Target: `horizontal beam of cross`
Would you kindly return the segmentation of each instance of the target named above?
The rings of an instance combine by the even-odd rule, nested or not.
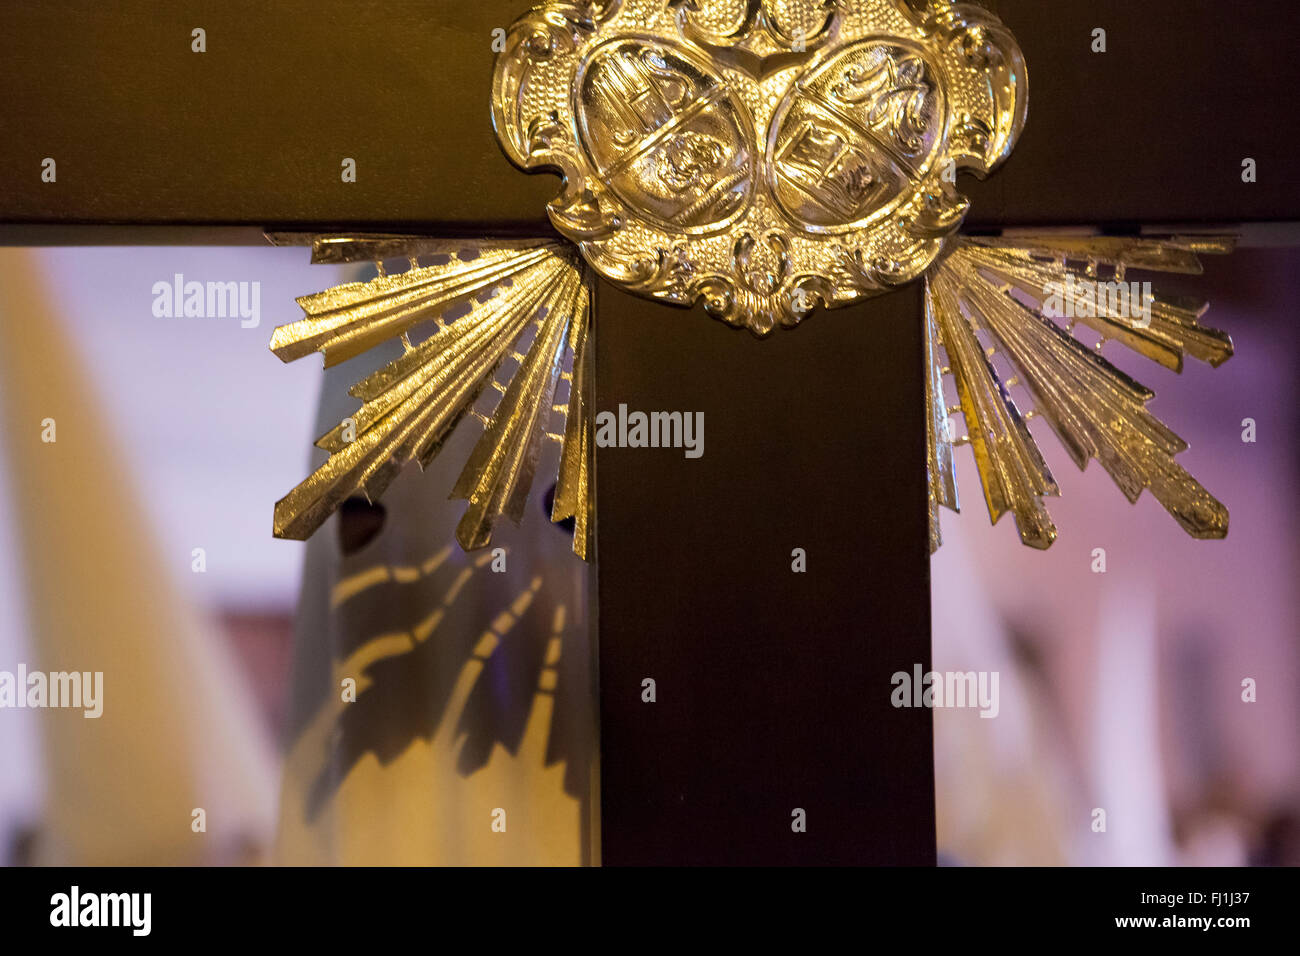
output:
[[[546,230],[544,205],[557,189],[553,177],[518,174],[499,150],[489,119],[493,29],[508,26],[529,0],[322,0],[310,6],[246,2],[166,5],[134,0],[108,5],[77,0],[0,7],[0,182],[0,242],[257,241],[262,229],[357,230],[516,234]],[[1061,2],[997,0],[988,4],[1013,28],[1030,68],[1030,121],[1010,164],[986,182],[962,185],[975,202],[967,224],[978,229],[1009,225],[1300,221],[1300,191],[1295,188],[1300,125],[1288,120],[1285,98],[1300,85],[1300,59],[1292,51],[1292,0],[1258,0],[1250,5],[1179,0]],[[83,227],[104,224],[155,227],[135,236]],[[1244,160],[1256,160],[1256,182],[1241,181]],[[1095,29],[1105,29],[1106,53],[1093,52]],[[345,159],[356,161],[355,183],[342,180]],[[55,160],[55,182],[42,178],[46,158]],[[195,29],[203,29],[205,52],[193,52]],[[213,235],[213,226],[244,227]]]

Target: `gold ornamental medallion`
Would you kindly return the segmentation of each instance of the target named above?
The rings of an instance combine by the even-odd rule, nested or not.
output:
[[[552,222],[601,276],[639,293],[683,306],[702,299],[711,314],[760,334],[797,323],[817,305],[840,306],[912,281],[932,264],[961,224],[969,204],[955,189],[958,169],[986,175],[1009,155],[1026,118],[1026,65],[1012,34],[991,14],[974,6],[916,6],[885,0],[840,3],[803,0],[616,0],[607,3],[552,0],[515,23],[497,65],[492,103],[495,126],[507,154],[524,169],[552,168],[564,176],[563,190],[547,209]]]

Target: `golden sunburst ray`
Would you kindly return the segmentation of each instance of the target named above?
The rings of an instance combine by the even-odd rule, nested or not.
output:
[[[316,442],[331,458],[275,506],[276,536],[305,540],[352,494],[375,500],[410,460],[426,466],[467,415],[485,427],[451,494],[470,502],[456,536],[466,550],[487,547],[497,518],[521,519],[545,440],[561,443],[552,521],[575,520],[574,551],[586,560],[595,555],[589,280],[572,246],[548,240],[461,242],[398,237],[324,237],[314,241],[314,262],[337,262],[409,257],[411,269],[300,298],[306,318],[275,331],[271,349],[286,361],[320,350],[330,366],[395,337],[402,339],[404,354],[351,388],[362,407]],[[1187,444],[1145,409],[1154,394],[1100,356],[1100,345],[1111,339],[1172,370],[1181,371],[1187,355],[1216,367],[1233,355],[1229,336],[1199,323],[1207,304],[1188,297],[1126,295],[1128,269],[1200,273],[1199,255],[1231,252],[1231,237],[1114,238],[1048,235],[1000,238],[964,237],[926,274],[926,415],[932,551],[941,546],[940,507],[960,510],[952,447],[970,444],[992,521],[1011,512],[1024,543],[1045,550],[1057,534],[1044,500],[1061,492],[1027,424],[1034,415],[1044,416],[1080,469],[1097,459],[1131,502],[1148,488],[1190,535],[1221,539],[1228,529],[1228,511],[1174,460]],[[474,407],[489,384],[502,394],[490,417]],[[1091,350],[1071,334],[1080,324],[1102,337]],[[414,345],[409,334],[423,323],[433,323],[435,334]],[[1035,406],[1023,413],[1011,392],[1022,385]],[[519,363],[505,383],[495,377],[508,358]],[[968,435],[954,436],[954,415],[962,416]],[[945,380],[952,379],[958,402],[948,405]],[[994,364],[1000,354],[1013,371],[1005,378]],[[564,417],[562,434],[548,428],[555,415]],[[556,402],[561,381],[568,383],[568,399]]]
[[[556,523],[572,519],[575,523],[574,550],[581,557],[589,561],[595,555],[594,464],[593,456],[590,353],[587,343],[590,332],[590,321],[573,325],[571,350],[574,358],[560,468],[551,520]]]
[[[590,454],[585,417],[585,355],[590,295],[585,271],[567,245],[549,241],[469,243],[387,237],[325,237],[314,243],[314,261],[356,261],[372,258],[381,265],[381,275],[371,281],[350,283],[298,300],[307,317],[275,331],[271,348],[286,362],[320,350],[330,366],[399,336],[404,354],[352,387],[351,394],[363,403],[359,411],[320,438],[316,444],[330,454],[329,461],[275,505],[274,533],[278,537],[305,540],[352,494],[376,499],[409,461],[428,465],[460,422],[470,415],[486,426],[452,494],[470,501],[457,535],[466,551],[488,546],[496,520],[503,515],[518,523],[546,439],[572,444],[560,453],[560,479],[565,505],[552,516],[557,522],[573,516],[584,533],[575,537],[575,552],[589,555],[592,499],[584,465]],[[490,419],[474,408],[489,384],[502,393]],[[382,275],[382,259],[400,255],[411,260],[408,272]],[[577,412],[578,422],[560,435],[548,429],[553,415]],[[571,382],[568,406],[554,404],[559,380]],[[432,323],[433,335],[414,345],[409,334],[424,323]],[[498,370],[511,358],[520,364],[504,384],[496,380]],[[420,265],[421,255],[440,259],[433,265]],[[569,359],[577,375],[563,370]]]
[[[1033,414],[1044,416],[1080,469],[1096,458],[1132,503],[1147,488],[1192,537],[1211,539],[1227,536],[1228,510],[1174,460],[1188,445],[1144,408],[1154,394],[1100,356],[1101,345],[1111,339],[1168,368],[1181,372],[1185,354],[1216,367],[1232,355],[1232,341],[1227,334],[1198,324],[1207,307],[1203,301],[1150,294],[1127,282],[1128,269],[1199,274],[1199,254],[1228,254],[1235,240],[1221,236],[1153,238],[1065,237],[1052,235],[993,239],[961,236],[948,256],[932,267],[927,279],[928,405],[927,427],[932,551],[940,545],[939,506],[958,510],[952,445],[972,445],[992,522],[1011,511],[1023,542],[1038,549],[1050,546],[1057,534],[1042,499],[1060,492],[1025,422]],[[1022,384],[1036,405],[1032,413],[1023,415],[1008,390]],[[1102,337],[1091,350],[1072,335],[1076,324],[1087,325]],[[959,402],[947,407],[943,377],[953,378]],[[954,439],[950,414],[961,414],[968,434]],[[992,362],[1000,354],[1015,373],[1004,381]],[[949,364],[940,365],[940,347]]]
[[[452,496],[470,501],[469,507],[457,530],[458,541],[468,550],[487,546],[493,521],[503,514],[516,523],[521,520],[551,413],[564,410],[553,402],[569,340],[570,326],[587,321],[586,301],[577,270],[570,270],[559,279],[539,321],[536,338],[506,390],[452,491]]]
[[[294,360],[321,350],[328,368],[362,353],[402,333],[455,304],[490,289],[528,267],[562,254],[559,244],[540,244],[526,249],[492,246],[469,248],[464,244],[447,244],[443,264],[419,267],[394,275],[381,275],[373,280],[341,285],[297,300],[307,317],[275,330],[270,349],[284,361]]]

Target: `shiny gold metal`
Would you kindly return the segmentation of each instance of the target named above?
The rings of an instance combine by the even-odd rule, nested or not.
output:
[[[956,235],[968,207],[953,185],[960,168],[985,176],[1007,158],[1026,120],[1026,65],[1012,34],[979,6],[945,0],[547,0],[512,25],[497,65],[490,107],[501,145],[520,168],[560,172],[564,188],[547,210],[566,240],[451,242],[413,237],[346,236],[314,238],[318,263],[410,257],[411,270],[301,298],[305,318],[276,330],[271,348],[286,361],[320,350],[329,366],[399,336],[405,355],[353,387],[362,410],[318,441],[331,459],[276,506],[275,535],[305,539],[353,492],[377,497],[407,461],[428,462],[467,414],[483,422],[483,433],[452,493],[470,502],[457,536],[466,549],[486,546],[500,515],[519,521],[545,439],[562,442],[553,521],[575,520],[575,552],[592,557],[595,525],[588,282],[582,260],[607,279],[646,296],[687,307],[702,298],[709,313],[760,335],[800,322],[818,305],[837,307],[925,277],[927,437],[932,551],[940,546],[940,507],[959,508],[952,447],[971,445],[992,520],[1011,512],[1025,544],[1046,549],[1057,534],[1042,500],[1060,491],[1026,423],[1034,413],[1047,420],[1080,468],[1095,457],[1132,502],[1148,488],[1190,534],[1206,539],[1227,534],[1228,511],[1173,460],[1187,445],[1144,409],[1152,394],[1072,336],[1079,323],[1175,371],[1186,354],[1217,367],[1233,353],[1228,336],[1198,324],[1204,302],[1175,297],[1122,298],[1128,269],[1197,273],[1199,254],[1229,252],[1233,241],[1226,237],[1116,238],[1051,234],[986,239]],[[489,417],[474,407],[490,383],[501,395]],[[1011,390],[1022,386],[1035,408],[1023,414]],[[506,357],[520,364],[504,383],[494,378]],[[411,332],[429,322],[436,334],[412,345]],[[566,418],[562,435],[549,429],[554,414]],[[968,435],[953,435],[958,414]]]
[[[1112,339],[1167,367],[1181,372],[1184,353],[1216,367],[1232,356],[1232,341],[1225,333],[1197,324],[1207,307],[1204,301],[1145,294],[1126,280],[1128,268],[1199,274],[1198,253],[1229,253],[1233,238],[1216,236],[1145,239],[1045,236],[1001,239],[962,237],[949,255],[931,269],[927,282],[928,400],[931,410],[928,427],[932,549],[939,547],[938,505],[958,510],[951,445],[969,443],[975,455],[991,520],[1012,512],[1023,543],[1041,549],[1052,545],[1057,531],[1041,499],[1061,493],[1034,440],[1011,389],[1022,384],[1037,413],[1049,422],[1080,470],[1096,458],[1132,503],[1148,488],[1188,533],[1197,538],[1223,538],[1228,530],[1228,510],[1173,460],[1187,445],[1144,408],[1154,394],[1113,366],[1100,353],[1102,343]],[[954,439],[941,379],[952,378],[959,402],[950,410],[964,418],[967,435]],[[1102,335],[1091,350],[1071,334],[1082,323]],[[999,355],[1009,363],[1015,377],[1003,379],[994,366]],[[938,349],[947,354],[947,367],[940,367]]]
[[[323,237],[314,244],[316,262],[407,255],[412,263],[409,271],[342,286],[298,300],[307,317],[276,330],[270,348],[286,362],[320,350],[329,366],[392,338],[401,337],[404,355],[352,387],[351,394],[363,402],[361,410],[316,442],[331,455],[328,462],[275,506],[274,535],[305,540],[353,493],[376,499],[409,460],[427,465],[465,416],[477,417],[486,427],[452,493],[470,502],[457,534],[466,550],[487,546],[499,516],[519,522],[545,440],[549,438],[571,445],[561,453],[562,496],[557,497],[555,521],[573,516],[584,533],[575,537],[575,551],[588,555],[592,497],[585,463],[590,454],[584,396],[588,376],[583,354],[589,317],[589,289],[581,266],[567,246],[552,242],[481,244],[387,237]],[[568,403],[578,419],[565,438],[550,430],[558,385],[575,377],[564,369],[568,360],[578,372]],[[490,417],[475,408],[489,385],[501,393]],[[509,357],[520,363],[505,383],[498,380],[498,370]],[[433,333],[413,345],[411,335],[422,331]],[[466,313],[448,322],[446,314],[456,308]],[[421,266],[421,255],[437,260]]]
[[[702,298],[711,314],[760,335],[801,322],[818,304],[838,307],[920,278],[961,224],[969,204],[954,188],[958,169],[986,175],[1008,157],[1026,118],[1025,62],[1013,37],[992,14],[970,4],[875,0],[549,0],[513,24],[497,65],[491,110],[506,154],[524,169],[552,169],[563,176],[563,192],[547,207],[552,222],[599,274],[640,294],[687,307]]]

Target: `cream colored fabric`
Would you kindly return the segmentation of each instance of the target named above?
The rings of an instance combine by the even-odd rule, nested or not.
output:
[[[100,719],[85,719],[79,710],[33,711],[45,745],[46,796],[37,861],[77,865],[196,864],[250,859],[267,839],[274,805],[273,758],[242,681],[215,631],[183,600],[147,532],[142,507],[115,442],[114,398],[91,393],[75,345],[67,340],[43,293],[39,257],[31,251],[0,249],[0,413],[18,524],[5,532],[18,541],[25,569],[33,670],[104,672],[104,711]],[[42,420],[54,419],[57,441],[42,442]],[[194,809],[206,810],[206,833],[192,831]],[[141,388],[147,388],[148,367],[140,368]]]
[[[977,708],[936,708],[934,712],[937,842],[945,861],[966,865],[1065,865],[1074,850],[1070,820],[1085,830],[1087,808],[1079,802],[1077,781],[1061,757],[1054,714],[1043,698],[1046,687],[1017,662],[1007,641],[1005,625],[982,589],[978,560],[958,528],[945,527],[945,545],[933,560],[932,622],[933,668],[941,672],[997,671],[999,678],[999,706],[996,718],[983,718]]]
[[[446,497],[479,432],[471,422],[461,429],[426,473],[409,468],[381,498],[386,517],[382,532],[354,554],[342,553],[337,514],[310,541],[296,637],[291,739],[282,794],[278,862],[293,864],[430,865],[578,865],[594,861],[595,677],[586,609],[588,568],[570,552],[571,537],[548,522],[541,501],[554,473],[554,450],[544,458],[521,528],[503,521],[494,544],[505,551],[495,563],[492,550],[466,555],[452,539],[465,504]],[[345,388],[366,372],[355,363],[383,361],[373,354],[328,371],[320,432],[356,410]],[[344,681],[356,681],[355,701],[344,701]]]

